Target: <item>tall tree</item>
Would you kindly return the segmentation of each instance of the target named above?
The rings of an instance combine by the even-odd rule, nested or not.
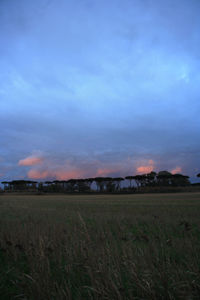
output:
[[[121,177],[117,177],[112,179],[114,180],[112,181],[116,182],[116,190],[119,191],[120,191],[121,187],[121,182],[125,179]]]
[[[76,181],[78,180],[74,179],[70,179],[67,181],[68,187],[68,191],[70,192],[74,192],[76,189]]]
[[[9,188],[9,182],[7,181],[2,181],[4,182],[0,182],[4,185],[4,190],[10,189]]]
[[[93,181],[94,183],[94,178],[86,178],[85,181],[85,185],[86,183],[88,187],[91,192],[91,188]]]
[[[180,174],[176,174],[172,175],[172,177],[171,182],[173,186],[186,186],[190,185],[189,176],[184,175]]]
[[[146,185],[146,175],[144,174],[140,175],[135,175],[134,178],[135,181],[138,189],[140,186],[143,187]]]
[[[134,177],[133,175],[133,179],[135,180],[135,182],[138,190],[140,186],[140,175],[136,175]]]
[[[135,176],[126,176],[125,179],[129,180],[129,188],[131,191],[132,187],[132,180],[136,179],[135,178]]]
[[[170,172],[166,171],[160,171],[157,175],[157,179],[158,185],[163,186],[168,186],[172,183],[172,179],[173,175]]]
[[[77,184],[77,188],[79,192],[89,192],[90,190],[90,188],[88,184],[87,185],[87,180],[85,179],[77,179],[76,184]]]
[[[151,186],[155,186],[156,184],[156,174],[157,176],[156,172],[152,172],[154,171],[151,172],[147,174],[146,175],[146,185]]]
[[[103,192],[104,188],[104,177],[98,177],[94,178],[95,181],[97,186],[97,190],[100,192]]]
[[[107,176],[106,185],[106,191],[109,192],[115,192],[116,188],[116,183],[114,182],[114,178],[108,177]]]

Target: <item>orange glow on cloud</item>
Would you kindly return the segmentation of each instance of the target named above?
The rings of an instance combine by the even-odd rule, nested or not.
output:
[[[24,159],[20,160],[19,159],[18,165],[21,166],[30,166],[37,165],[42,163],[42,158],[38,157],[31,156]]]
[[[34,179],[43,179],[49,177],[47,176],[51,176],[50,175],[48,171],[41,171],[32,169],[32,170],[29,171],[27,175],[28,175],[29,178]]]
[[[149,160],[147,165],[144,165],[137,167],[136,171],[138,171],[136,172],[142,174],[145,173],[149,173],[153,171],[154,169],[155,164],[153,160]]]
[[[182,168],[177,166],[175,169],[171,170],[171,173],[174,174],[181,173],[182,172]]]
[[[98,168],[96,175],[99,176],[105,176],[110,174],[114,172],[115,172],[119,171],[115,169],[104,168],[100,168],[99,170]]]
[[[140,166],[142,167],[138,167],[137,170],[138,173],[149,173],[153,171],[154,167],[152,166]]]
[[[58,180],[65,180],[75,178],[79,178],[83,176],[83,171],[78,170],[64,171],[59,171],[59,170],[55,172],[55,175]]]

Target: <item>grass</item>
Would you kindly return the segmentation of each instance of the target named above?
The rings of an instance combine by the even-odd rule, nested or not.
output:
[[[41,300],[56,299],[149,299],[186,299],[191,300],[200,298],[200,193],[178,193],[172,194],[114,195],[0,195],[0,291],[1,299],[35,299]]]

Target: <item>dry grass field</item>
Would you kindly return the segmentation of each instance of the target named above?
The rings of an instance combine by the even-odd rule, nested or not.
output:
[[[185,299],[189,300],[200,299],[200,193],[179,193],[175,194],[114,195],[0,195],[0,300],[15,299],[39,300],[70,299],[76,300],[85,299],[106,299],[110,300],[119,299]]]

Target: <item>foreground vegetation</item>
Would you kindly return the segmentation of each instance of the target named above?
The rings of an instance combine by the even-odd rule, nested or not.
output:
[[[177,194],[109,195],[6,195],[0,195],[0,291],[1,299],[52,299],[177,299],[199,299],[200,287],[200,193],[180,193]]]

